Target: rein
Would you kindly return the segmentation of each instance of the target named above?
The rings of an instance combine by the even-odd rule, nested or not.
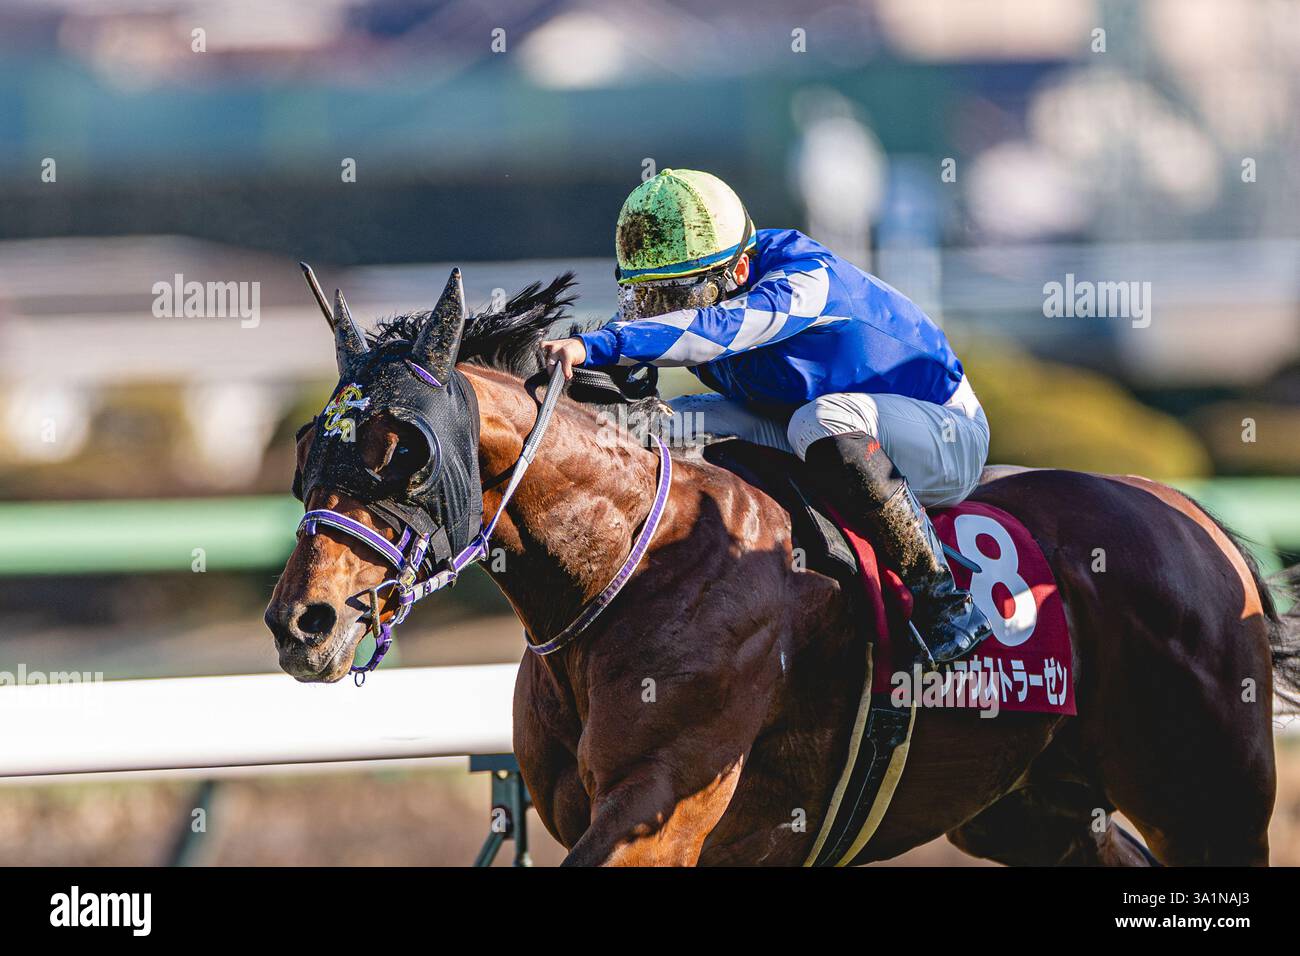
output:
[[[394,628],[405,621],[416,602],[454,583],[465,568],[489,557],[489,542],[497,524],[531,464],[549,426],[562,391],[563,369],[557,365],[550,379],[534,425],[527,436],[497,511],[465,548],[446,562],[446,567],[421,580],[418,573],[426,562],[430,535],[415,533],[410,526],[404,526],[396,543],[358,521],[332,509],[307,510],[298,526],[298,534],[316,534],[321,526],[330,527],[363,542],[379,553],[397,574],[370,589],[370,632],[375,640],[375,649],[366,665],[350,667],[357,685],[364,683],[365,675],[377,668],[391,646]],[[672,462],[666,444],[655,435],[659,457],[657,487],[652,506],[626,560],[608,584],[559,635],[542,644],[527,643],[530,650],[542,656],[552,654],[579,636],[615,598],[640,563],[663,515],[672,478]],[[381,622],[380,594],[391,587],[397,591],[398,607],[389,623]]]

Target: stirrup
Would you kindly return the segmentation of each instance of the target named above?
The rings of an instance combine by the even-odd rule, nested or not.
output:
[[[918,644],[917,661],[927,669],[942,669],[966,658],[994,633],[991,623],[983,611],[976,605],[968,592],[955,589],[953,593],[962,595],[964,607],[959,614],[965,627],[948,626],[939,630],[948,632],[946,636],[959,639],[950,643],[956,643],[956,649],[941,659],[936,658],[935,651],[924,638],[912,620],[907,621],[914,642]],[[941,618],[931,623],[937,626],[944,622]]]
[[[937,665],[929,648],[916,626],[909,617],[906,623],[908,631],[916,652],[915,658],[917,663],[920,663],[924,672],[928,672],[937,669]]]

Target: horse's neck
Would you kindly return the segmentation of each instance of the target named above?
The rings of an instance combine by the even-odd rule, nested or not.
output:
[[[651,506],[656,483],[656,458],[651,452],[615,434],[613,428],[599,429],[590,413],[562,401],[557,408],[538,453],[497,526],[487,567],[535,640],[548,640],[571,622],[582,606],[599,594],[629,554],[633,538]],[[511,470],[535,421],[538,406],[517,379],[503,374],[475,370],[470,376],[480,403],[480,468],[485,484],[499,478],[484,495],[484,515],[495,515]]]

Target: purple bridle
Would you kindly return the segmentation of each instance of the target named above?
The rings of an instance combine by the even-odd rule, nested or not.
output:
[[[562,389],[563,369],[556,365],[533,428],[526,439],[497,511],[465,548],[449,560],[445,568],[420,581],[418,575],[429,546],[429,536],[415,533],[405,526],[396,542],[349,516],[330,509],[307,510],[298,527],[298,534],[317,534],[321,526],[333,528],[370,546],[396,571],[395,576],[370,589],[370,631],[375,640],[375,649],[366,665],[350,667],[357,685],[363,683],[367,673],[376,669],[391,646],[394,627],[404,622],[416,602],[454,583],[463,569],[489,556],[489,542],[497,524],[531,464],[552,417]],[[527,643],[530,650],[545,657],[571,642],[599,616],[626,584],[646,552],[664,512],[672,478],[672,461],[665,443],[655,435],[659,456],[657,486],[652,506],[624,563],[601,593],[582,609],[577,618],[555,637],[541,644]],[[380,620],[380,595],[391,587],[397,591],[398,607],[388,624]]]

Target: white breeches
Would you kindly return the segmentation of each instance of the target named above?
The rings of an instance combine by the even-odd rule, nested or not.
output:
[[[721,436],[734,436],[803,456],[810,444],[821,438],[859,430],[878,439],[891,460],[908,481],[919,501],[926,506],[953,504],[965,498],[977,485],[989,451],[989,427],[984,412],[965,376],[953,396],[943,406],[894,394],[834,393],[818,397],[797,409],[785,429],[777,422],[761,415],[745,404],[716,394],[687,395],[671,400],[679,435],[703,432]]]

